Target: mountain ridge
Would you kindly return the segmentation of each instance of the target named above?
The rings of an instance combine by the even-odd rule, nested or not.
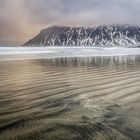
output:
[[[39,34],[32,39],[22,45],[24,46],[97,46],[102,47],[106,46],[113,47],[119,46],[124,47],[136,47],[140,46],[140,26],[124,25],[101,25],[103,26],[84,27],[79,27],[59,26],[51,26],[45,29],[41,30]]]

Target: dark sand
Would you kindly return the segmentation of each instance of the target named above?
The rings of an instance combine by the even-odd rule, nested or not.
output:
[[[119,56],[117,57],[105,57],[83,58],[64,58],[54,59],[32,60],[24,60],[0,62],[0,140],[140,140],[140,56]]]

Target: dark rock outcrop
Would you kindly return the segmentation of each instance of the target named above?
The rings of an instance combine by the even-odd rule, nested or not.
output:
[[[98,26],[90,28],[78,27],[67,27],[53,26],[43,30],[35,37],[24,44],[23,46],[106,46],[110,47],[113,46],[132,47],[136,47],[140,46],[140,28],[139,26],[115,25],[111,25],[109,26]]]

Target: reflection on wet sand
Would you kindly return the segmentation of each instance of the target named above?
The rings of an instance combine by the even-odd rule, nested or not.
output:
[[[0,62],[0,137],[1,140],[140,140],[140,110],[139,112],[140,105],[140,56],[119,56],[117,57],[103,57],[81,58],[63,58],[53,59],[12,61]]]

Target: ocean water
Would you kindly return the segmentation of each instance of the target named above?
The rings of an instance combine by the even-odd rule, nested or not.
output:
[[[140,56],[130,55],[132,56],[108,56],[76,58],[57,58],[24,60],[2,61],[0,63],[0,140],[140,140]]]

